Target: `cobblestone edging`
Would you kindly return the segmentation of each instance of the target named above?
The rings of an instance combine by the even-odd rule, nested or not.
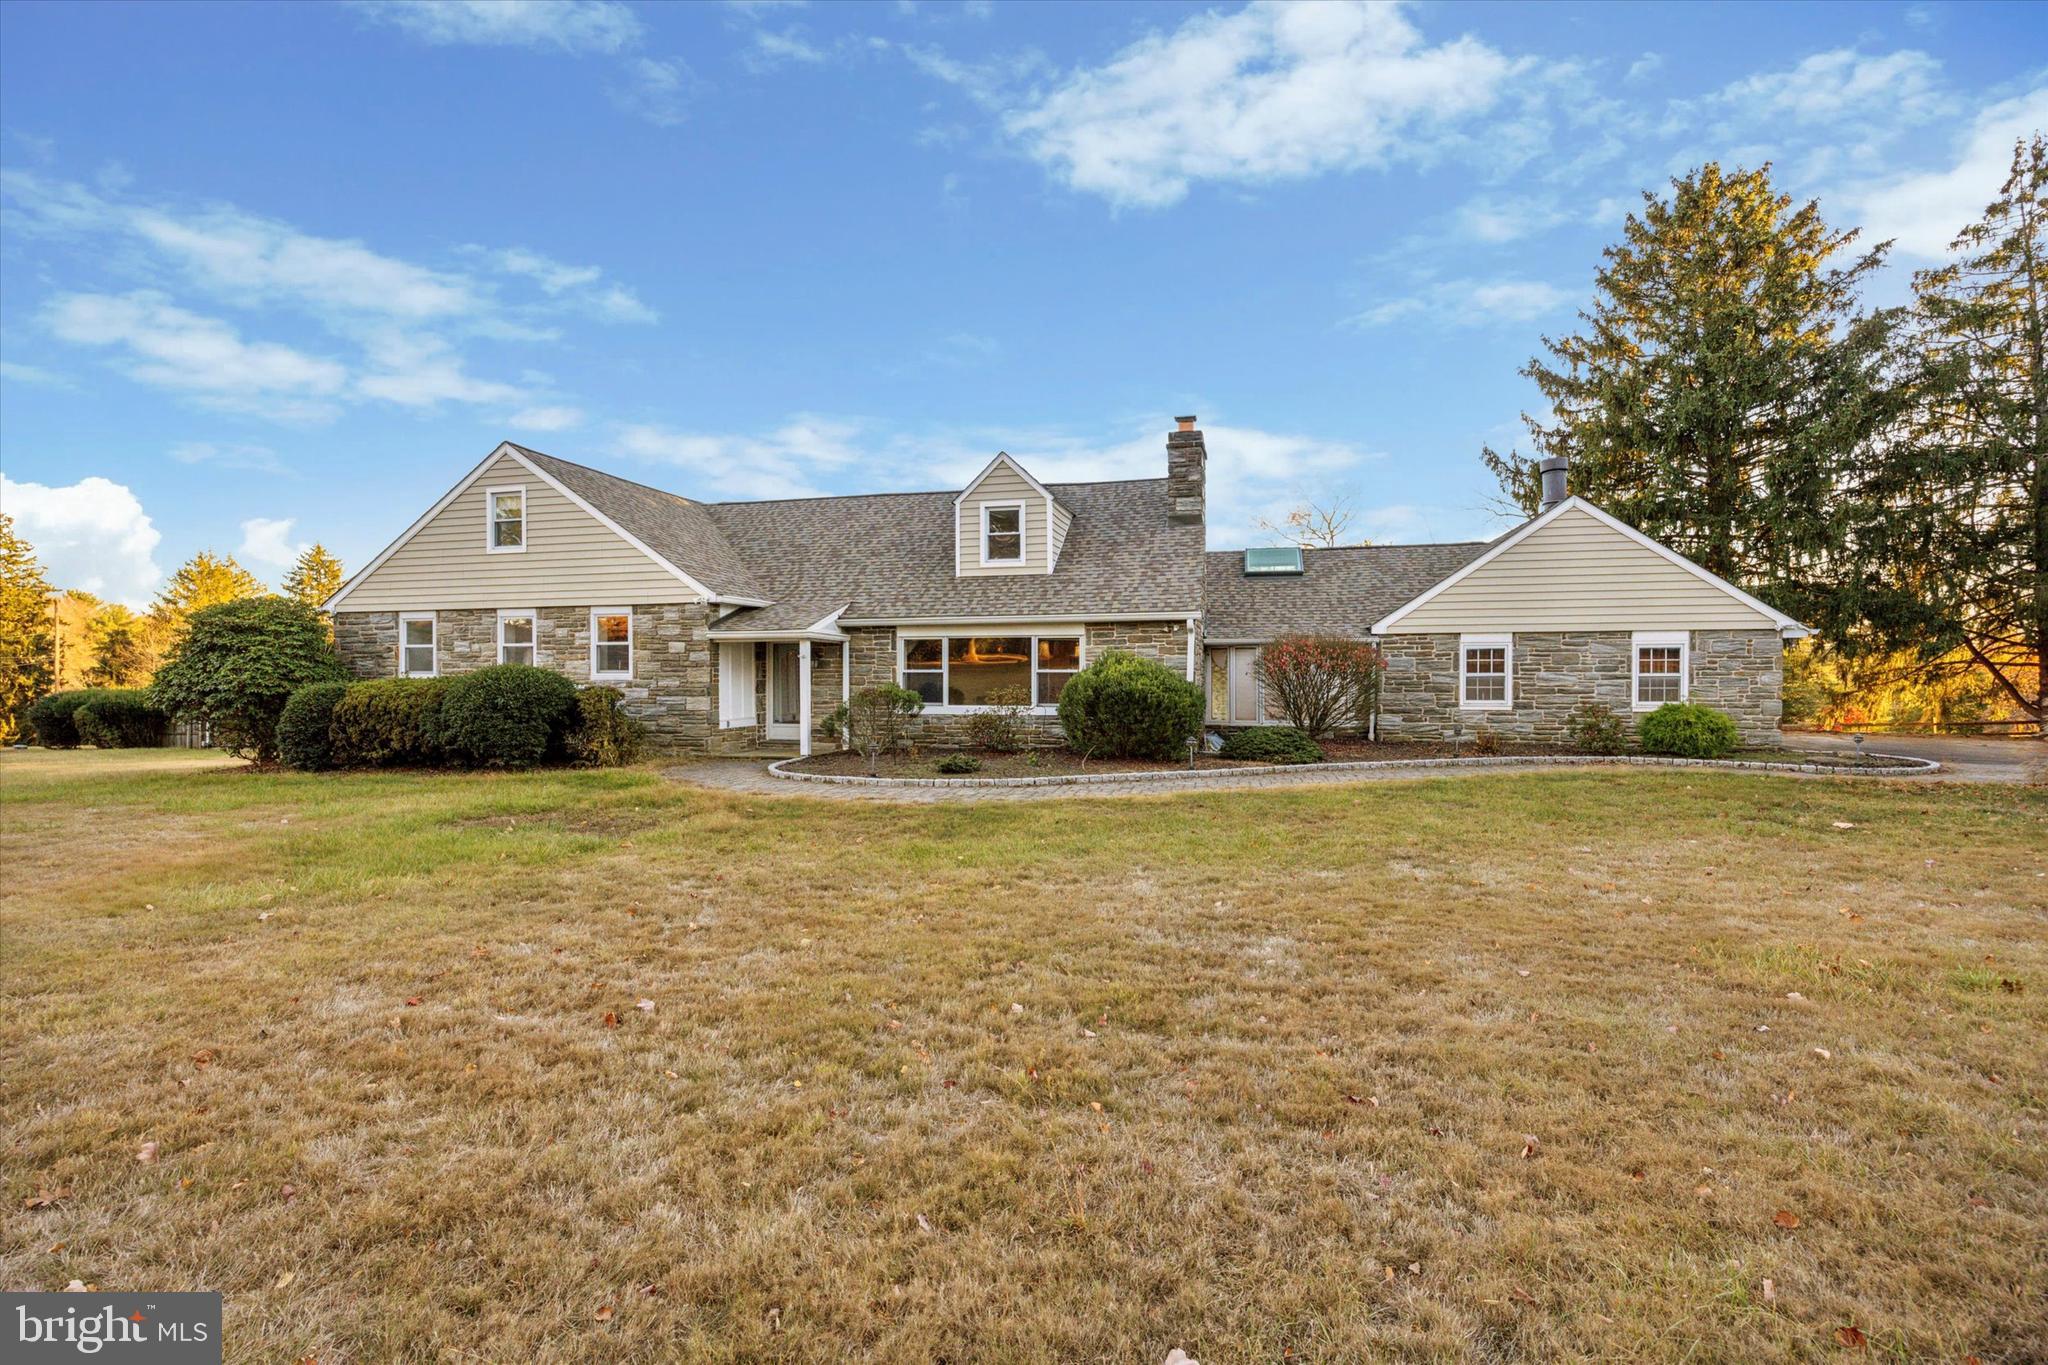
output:
[[[1595,755],[1507,756],[1357,761],[1286,765],[1261,765],[1232,768],[1011,777],[907,778],[795,772],[785,766],[801,760],[787,759],[768,765],[770,775],[789,781],[868,787],[961,788],[989,787],[1006,788],[1227,779],[1281,774],[1294,775],[1349,771],[1526,766],[1582,766],[1611,765],[1707,768],[1861,777],[1916,776],[1940,771],[1939,761],[1872,753],[1869,757],[1892,760],[1885,766],[1852,767],[1815,763],[1779,763],[1754,760],[1700,759],[1642,755]]]

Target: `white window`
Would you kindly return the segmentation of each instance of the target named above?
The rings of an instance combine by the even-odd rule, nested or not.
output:
[[[1689,692],[1689,635],[1685,632],[1636,632],[1632,641],[1633,710],[1648,711],[1668,703],[1685,701]]]
[[[1022,502],[984,503],[981,508],[982,530],[982,565],[1020,564],[1025,559],[1025,508]]]
[[[487,534],[486,546],[488,553],[521,552],[526,548],[525,525],[525,488],[521,486],[491,488],[486,490]]]
[[[535,644],[536,640],[536,613],[531,609],[505,609],[498,612],[498,643],[497,662],[501,664],[536,664]]]
[[[1464,709],[1507,710],[1512,705],[1512,637],[1508,635],[1465,635],[1460,638],[1459,706]]]
[[[902,686],[919,694],[928,707],[970,709],[994,705],[1055,706],[1067,683],[1082,667],[1082,643],[1079,635],[961,635],[903,638],[899,645],[899,677]]]
[[[626,679],[632,676],[632,620],[630,609],[594,609],[591,614],[591,676],[595,679]]]
[[[433,613],[403,614],[399,617],[400,646],[399,663],[401,676],[433,676],[437,673],[436,619]]]

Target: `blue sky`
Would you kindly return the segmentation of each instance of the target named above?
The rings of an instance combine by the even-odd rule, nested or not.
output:
[[[705,499],[956,485],[1003,447],[1047,480],[1158,475],[1172,415],[1199,413],[1212,451],[1212,544],[1240,544],[1299,496],[1348,497],[1375,539],[1457,539],[1497,527],[1479,446],[1514,442],[1535,391],[1515,370],[1588,299],[1593,268],[1640,190],[1703,161],[1774,162],[1787,191],[1820,197],[1829,220],[1898,241],[1884,302],[1994,193],[2014,136],[2048,126],[2048,6],[1238,6],[1026,4],[66,5],[17,0],[0,8],[0,502],[39,547],[56,580],[139,604],[194,550],[230,551],[270,579],[312,539],[359,566],[503,438]]]

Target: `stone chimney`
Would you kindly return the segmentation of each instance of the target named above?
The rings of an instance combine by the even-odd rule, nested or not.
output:
[[[1567,457],[1558,456],[1543,459],[1538,466],[1541,483],[1541,499],[1538,515],[1545,513],[1568,499],[1568,477],[1569,461]]]
[[[1171,521],[1181,524],[1201,524],[1205,518],[1205,487],[1206,451],[1203,434],[1196,428],[1197,417],[1189,415],[1176,418],[1177,429],[1167,435],[1168,487]]]

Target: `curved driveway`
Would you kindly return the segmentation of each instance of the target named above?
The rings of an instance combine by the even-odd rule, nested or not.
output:
[[[2002,739],[1953,736],[1867,735],[1867,750],[1936,760],[1943,764],[1943,770],[1935,779],[1987,782],[2048,784],[2048,741],[2037,739]],[[1782,739],[1788,748],[1827,752],[1851,751],[1855,747],[1853,739],[1845,735],[1786,731]]]

